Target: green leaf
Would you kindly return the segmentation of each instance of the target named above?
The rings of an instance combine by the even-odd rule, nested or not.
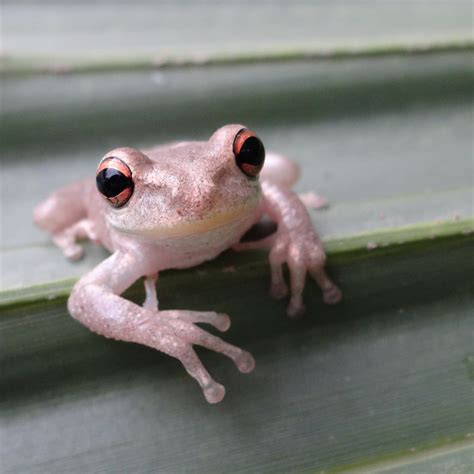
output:
[[[302,59],[324,57],[340,57],[407,52],[417,52],[472,47],[472,4],[467,0],[443,1],[379,2],[375,0],[337,4],[300,0],[296,3],[280,0],[269,2],[245,2],[197,1],[154,2],[139,0],[129,4],[115,0],[87,1],[79,3],[29,0],[20,2],[7,0],[2,3],[3,31],[1,71],[13,73],[47,71],[60,73],[76,71],[113,70],[174,66]]]
[[[445,53],[272,63],[150,71],[2,77],[2,128],[0,290],[0,407],[2,472],[418,472],[471,472],[473,451],[474,415],[472,402],[474,355],[472,324],[472,267],[474,219],[472,203],[472,51],[449,51]],[[160,276],[158,292],[162,308],[211,309],[230,313],[233,323],[226,339],[253,352],[258,366],[252,375],[240,375],[225,357],[202,350],[198,352],[212,374],[228,388],[225,400],[217,406],[207,405],[198,387],[176,360],[144,347],[108,340],[89,332],[67,315],[66,300],[73,282],[105,257],[106,251],[86,244],[87,258],[75,264],[65,261],[48,237],[33,226],[31,216],[34,205],[61,184],[93,173],[97,162],[108,149],[122,145],[142,146],[178,138],[207,138],[220,124],[239,121],[257,130],[267,147],[287,154],[301,165],[302,175],[297,191],[317,191],[330,199],[330,209],[310,212],[315,225],[323,237],[329,256],[329,271],[344,290],[344,302],[335,308],[322,305],[316,284],[308,282],[305,294],[308,316],[299,322],[286,319],[284,302],[274,302],[268,295],[269,280],[266,256],[259,252],[236,254],[229,251],[214,261],[186,271],[169,271]],[[450,17],[451,3],[412,2],[411,15],[420,32],[431,23],[436,42],[449,25],[459,25],[462,34],[469,17],[462,12],[466,2]],[[34,57],[39,67],[54,64],[46,37],[39,39]],[[48,21],[55,7],[61,15],[68,10],[54,2],[30,3],[34,11]],[[380,27],[367,42],[372,47],[397,8],[389,4],[380,8]],[[124,295],[139,303],[145,297],[140,281]],[[25,44],[9,42],[13,61],[20,60]],[[21,6],[7,1],[7,15],[19,15]],[[78,53],[69,57],[78,69],[87,69]],[[417,45],[405,30],[402,50]],[[110,4],[101,2],[90,9],[105,15]],[[349,37],[354,38],[366,20],[364,16]],[[137,51],[143,47],[144,30],[137,37]],[[407,14],[400,15],[393,24],[406,24]],[[284,9],[273,14],[275,19],[287,17]],[[371,2],[364,2],[360,8],[373,11]],[[68,28],[68,17],[56,27]],[[46,60],[38,60],[42,47]],[[107,49],[103,56],[115,60]]]
[[[271,301],[267,293],[268,280],[261,257],[242,265],[227,255],[223,262],[184,272],[169,272],[160,280],[160,299],[165,308],[180,307],[226,311],[233,316],[233,326],[225,338],[255,353],[258,369],[248,377],[238,373],[228,360],[218,355],[199,351],[211,373],[228,388],[225,400],[218,406],[207,406],[198,387],[175,360],[144,347],[110,341],[90,333],[67,315],[64,297],[31,305],[18,305],[2,310],[2,417],[8,428],[8,437],[2,445],[2,461],[16,471],[44,470],[48,472],[118,470],[139,472],[153,470],[176,472],[190,465],[197,471],[223,472],[247,470],[280,472],[334,468],[374,460],[459,440],[473,431],[472,394],[472,289],[466,277],[466,264],[474,249],[473,238],[431,245],[431,249],[416,249],[382,257],[359,257],[330,269],[346,292],[343,305],[325,308],[313,283],[306,290],[307,318],[297,322],[286,319],[283,303]],[[140,284],[127,295],[138,302],[144,297]],[[223,271],[230,262],[236,263],[236,272]]]

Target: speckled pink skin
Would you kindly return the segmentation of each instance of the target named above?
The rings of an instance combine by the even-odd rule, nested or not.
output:
[[[280,155],[268,154],[259,180],[250,179],[236,166],[232,141],[243,125],[229,125],[217,130],[207,142],[183,142],[158,147],[142,152],[128,148],[114,150],[106,155],[120,158],[131,169],[135,188],[132,197],[123,208],[116,209],[109,205],[97,191],[93,179],[66,186],[54,193],[35,209],[34,218],[38,225],[52,234],[54,241],[69,259],[79,259],[83,252],[76,239],[88,238],[105,246],[113,254],[78,281],[67,303],[71,315],[92,330],[106,337],[147,345],[179,359],[189,374],[197,380],[208,402],[217,403],[224,397],[225,389],[210,376],[193,350],[195,343],[229,356],[241,372],[251,372],[255,365],[252,355],[201,329],[194,323],[209,323],[222,332],[230,328],[230,318],[224,314],[183,310],[159,311],[155,285],[160,271],[172,268],[188,268],[214,258],[226,249],[270,248],[271,294],[278,299],[291,293],[287,314],[293,317],[305,312],[302,297],[307,271],[322,289],[324,302],[332,304],[341,300],[341,293],[324,271],[325,255],[320,241],[312,226],[305,204],[289,189],[298,177],[298,166]],[[242,235],[264,215],[268,215],[278,224],[277,231],[268,238],[255,242],[239,243]],[[145,277],[146,298],[142,307],[119,296],[140,277]],[[285,282],[281,267],[286,261],[290,271],[290,292]]]

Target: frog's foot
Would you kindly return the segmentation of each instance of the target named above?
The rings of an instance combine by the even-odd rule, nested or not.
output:
[[[231,326],[231,322],[230,318],[227,314],[212,312],[211,311],[207,312],[194,311],[182,310],[177,311],[166,311],[168,317],[179,320],[184,322],[193,323],[203,323],[211,325],[220,331],[223,332],[227,331]]]
[[[327,304],[331,305],[336,304],[340,302],[342,298],[342,293],[340,289],[336,285],[332,284],[327,285],[327,287],[323,286],[327,284],[323,281],[321,283],[321,287],[323,294],[323,301]],[[314,274],[314,278],[316,281],[321,280],[321,276],[317,274]]]
[[[271,284],[270,293],[273,298],[277,299],[281,299],[287,296],[289,292],[289,290],[284,278],[281,264],[271,265]],[[274,233],[260,240],[240,242],[231,247],[236,251],[254,250],[267,249],[271,249],[277,238],[278,233]],[[272,262],[272,254],[270,254],[270,262]]]
[[[324,196],[318,195],[313,192],[304,193],[298,194],[299,198],[308,209],[325,209],[329,207],[329,202]]]
[[[232,249],[237,252],[249,250],[255,250],[270,249],[274,243],[276,236],[276,232],[266,237],[258,240],[247,241],[239,242],[233,245]]]
[[[200,385],[206,399],[209,403],[217,403],[224,397],[225,389],[211,377],[196,354],[192,346],[198,345],[223,354],[232,359],[239,371],[243,373],[251,372],[255,366],[255,362],[251,354],[222,340],[218,337],[207,332],[194,323],[208,323],[223,331],[229,328],[230,321],[227,315],[220,314],[213,312],[202,312],[182,310],[168,310],[158,312],[142,322],[132,340],[150,346],[180,360],[187,371]]]
[[[271,269],[271,284],[270,293],[272,297],[279,300],[284,298],[289,295],[289,290],[288,286],[285,281],[282,269],[281,258],[278,251],[271,252],[269,257]]]
[[[218,337],[205,331],[201,328],[195,325],[195,323],[205,323],[210,324],[222,331],[226,331],[230,326],[230,318],[226,315],[213,312],[205,312],[181,310],[168,310],[159,312],[160,320],[168,327],[172,328],[173,333],[181,339],[192,345],[200,345],[209,349],[223,354],[232,359],[239,371],[246,373],[250,372],[254,369],[255,363],[251,354],[224,341]]]
[[[213,312],[206,312],[182,310],[150,311],[119,296],[127,288],[143,275],[150,275],[150,282],[153,278],[153,267],[146,255],[136,253],[117,251],[81,279],[74,287],[68,302],[68,309],[72,316],[96,333],[110,338],[142,344],[165,353],[180,360],[189,374],[196,379],[202,389],[207,400],[212,404],[221,401],[225,392],[223,387],[212,379],[195,352],[193,346],[198,345],[227,356],[233,361],[240,372],[247,373],[253,370],[255,362],[251,354],[226,342],[196,325],[200,323],[210,324],[223,332],[231,326],[229,316]]]
[[[63,233],[53,235],[53,240],[54,244],[62,250],[64,256],[68,259],[72,261],[80,260],[83,256],[84,253],[82,245],[77,244],[76,242],[71,240],[68,236]]]
[[[321,245],[312,230],[293,232],[282,230],[277,236],[269,257],[272,278],[271,293],[275,298],[283,298],[288,292],[288,288],[285,283],[282,268],[283,263],[287,263],[289,268],[291,293],[287,312],[288,316],[295,318],[301,316],[305,311],[302,297],[305,284],[306,275],[308,271],[320,287],[323,293],[323,301],[329,304],[336,304],[341,300],[342,294],[339,288],[328,277],[324,269],[325,255]]]
[[[83,219],[62,231],[53,234],[53,242],[62,250],[65,257],[71,260],[79,260],[83,255],[83,247],[77,243],[78,239],[88,238],[93,241],[97,241],[97,236],[95,232],[94,227],[91,221],[87,219]]]

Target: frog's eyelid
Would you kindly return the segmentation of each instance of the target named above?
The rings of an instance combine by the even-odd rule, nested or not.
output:
[[[243,145],[248,138],[257,136],[255,134],[255,133],[247,129],[243,128],[238,132],[237,133],[234,139],[233,144],[233,151],[235,155],[239,154],[241,150]]]
[[[100,163],[97,170],[96,175],[97,175],[103,170],[107,168],[111,168],[115,169],[121,173],[128,178],[132,178],[132,173],[130,167],[119,158],[111,156],[103,159]]]

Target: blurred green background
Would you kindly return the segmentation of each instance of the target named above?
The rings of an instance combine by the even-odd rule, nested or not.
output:
[[[471,1],[173,1],[3,1],[1,6],[0,359],[1,427],[0,460],[1,472],[356,472],[469,473],[473,468],[474,407],[472,403],[474,352],[472,308],[473,232],[473,68],[472,7]],[[68,263],[45,235],[32,225],[33,206],[62,184],[93,174],[98,161],[108,149],[120,146],[142,147],[180,138],[207,139],[221,124],[239,122],[257,131],[268,149],[284,153],[302,165],[298,191],[315,191],[329,198],[331,208],[310,213],[327,246],[331,272],[344,289],[346,299],[337,309],[323,306],[316,286],[309,282],[305,295],[308,311],[305,321],[287,321],[283,303],[269,299],[266,256],[258,252],[237,255],[229,252],[210,264],[188,271],[163,273],[158,290],[162,308],[213,309],[230,313],[234,324],[226,339],[255,353],[258,369],[248,377],[238,374],[226,359],[200,351],[206,366],[227,389],[226,399],[218,406],[207,406],[199,390],[177,361],[145,348],[106,340],[90,333],[67,316],[66,299],[74,280],[107,256],[105,251],[87,244],[87,257],[79,263]],[[139,284],[126,295],[138,302],[144,297]]]

